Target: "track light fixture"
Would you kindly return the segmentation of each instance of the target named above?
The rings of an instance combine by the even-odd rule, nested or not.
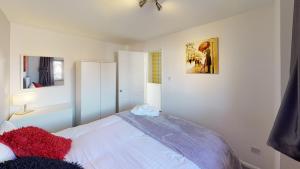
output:
[[[149,0],[152,1],[154,2],[156,6],[158,11],[160,11],[162,8],[162,6],[159,2],[159,0]],[[148,1],[148,0],[139,0],[139,6],[142,8]]]
[[[141,8],[146,4],[147,0],[140,0],[139,3],[139,5]]]
[[[162,5],[157,1],[159,0],[155,0],[156,6],[159,12],[162,8]]]

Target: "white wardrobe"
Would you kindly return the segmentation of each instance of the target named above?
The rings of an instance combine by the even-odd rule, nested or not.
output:
[[[85,124],[110,115],[116,113],[116,89],[117,83],[116,78],[117,74],[116,69],[116,63],[108,63],[92,62],[82,61],[76,63],[76,121],[75,119],[77,125],[81,124]]]

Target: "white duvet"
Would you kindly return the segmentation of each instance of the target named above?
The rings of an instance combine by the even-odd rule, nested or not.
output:
[[[110,117],[88,124],[64,130],[55,134],[57,135],[73,139],[71,151],[66,156],[66,161],[75,162],[79,163],[86,169],[200,169],[195,164],[186,158],[170,149],[162,144],[129,124],[118,116],[110,116]]]

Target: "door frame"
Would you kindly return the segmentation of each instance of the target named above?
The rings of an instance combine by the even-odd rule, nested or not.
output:
[[[161,91],[160,95],[161,99],[160,107],[161,111],[163,110],[164,94],[164,89],[165,85],[163,84],[165,84],[165,80],[164,76],[165,76],[164,57],[164,53],[162,48],[158,48],[160,49],[153,49],[147,50],[148,55],[147,64],[146,63],[147,68],[146,81],[145,86],[146,84],[145,89],[145,100],[147,100],[147,89],[148,79],[149,81],[148,77],[149,73],[148,71],[149,71],[148,65],[149,67],[149,63],[148,60],[149,62],[150,53],[155,52],[160,52],[161,58],[161,67],[160,71],[161,75],[161,82],[160,87]]]

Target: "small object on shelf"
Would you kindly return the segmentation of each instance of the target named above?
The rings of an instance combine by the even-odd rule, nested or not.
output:
[[[23,110],[19,112],[13,113],[17,115],[22,115],[33,112],[33,110],[29,110],[28,108],[28,104],[33,103],[35,99],[35,93],[31,92],[24,92],[26,93],[21,93],[13,96],[13,105],[19,106],[23,106]]]

